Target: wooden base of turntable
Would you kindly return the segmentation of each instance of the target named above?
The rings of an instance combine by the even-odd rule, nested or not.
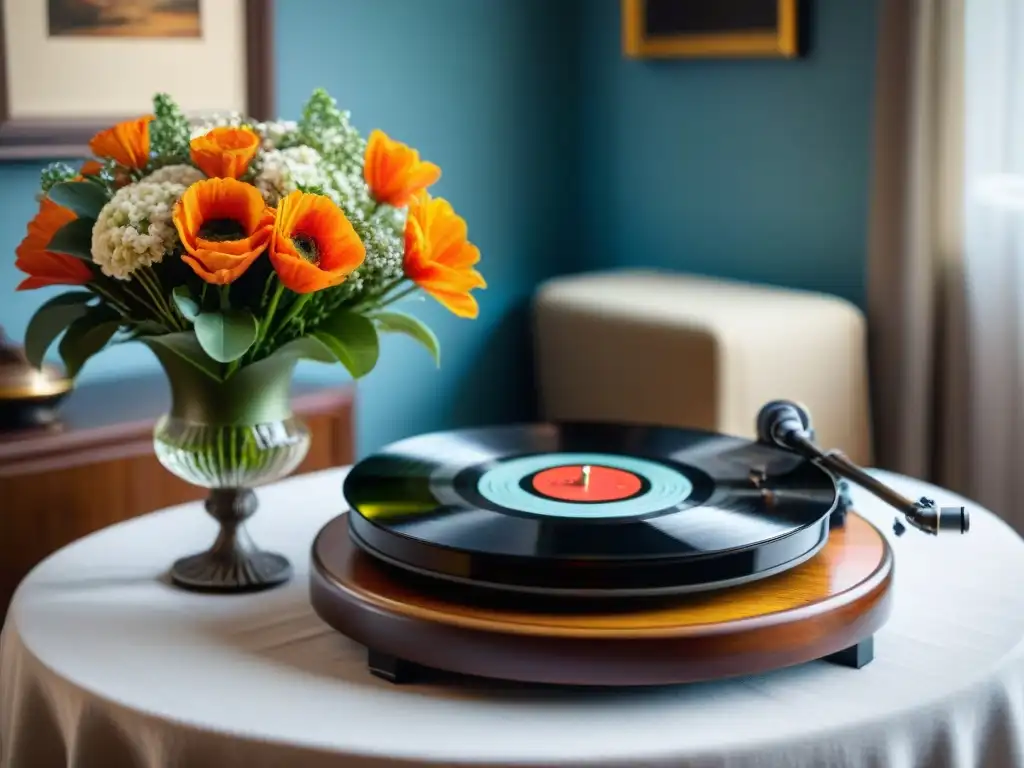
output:
[[[567,685],[630,686],[684,683],[759,673],[821,659],[859,668],[872,659],[872,636],[888,619],[893,567],[892,552],[882,533],[864,519],[851,512],[841,527],[832,530],[827,545],[811,560],[779,575],[742,586],[659,601],[623,601],[613,606],[604,602],[551,605],[530,597],[504,598],[465,591],[417,578],[370,558],[351,542],[345,513],[331,522],[319,533],[312,552],[311,597],[314,609],[325,622],[369,649],[368,662],[372,673],[396,683],[411,680],[421,668],[513,681]]]

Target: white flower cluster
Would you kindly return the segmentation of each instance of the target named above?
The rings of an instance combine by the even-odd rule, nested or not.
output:
[[[401,228],[394,226],[392,221],[378,214],[368,220],[361,213],[350,217],[354,228],[365,246],[365,261],[346,281],[351,291],[358,292],[365,288],[373,289],[389,283],[403,275],[404,242]]]
[[[218,127],[236,127],[245,125],[253,129],[261,137],[261,145],[264,150],[271,150],[276,148],[283,140],[292,136],[298,129],[297,122],[284,120],[260,122],[254,122],[235,112],[209,114],[196,119],[192,122],[191,139],[201,136]]]
[[[270,121],[254,123],[252,127],[262,139],[262,145],[264,149],[274,149],[286,138],[294,134],[298,128],[298,124],[294,121]]]
[[[241,114],[236,112],[230,112],[218,113],[214,112],[200,115],[194,118],[190,121],[192,126],[191,139],[204,135],[213,129],[219,127],[225,127],[229,126],[236,127],[241,125],[245,120]]]
[[[174,249],[179,241],[172,219],[173,207],[188,185],[171,180],[152,180],[160,171],[152,176],[119,189],[101,211],[93,229],[91,250],[94,261],[107,276],[127,281],[137,269],[161,262],[166,254]]]
[[[330,181],[321,169],[321,157],[315,150],[307,146],[301,146],[280,150],[271,150],[262,152],[259,157],[259,172],[252,182],[260,191],[269,206],[276,206],[281,198],[301,187],[322,187],[329,195],[332,191]]]
[[[144,178],[145,182],[158,184],[169,183],[187,187],[196,182],[206,178],[205,173],[190,165],[179,164],[161,167]]]

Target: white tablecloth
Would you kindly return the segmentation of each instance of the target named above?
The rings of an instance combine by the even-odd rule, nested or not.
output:
[[[446,686],[393,686],[367,674],[364,650],[321,623],[308,605],[306,577],[309,548],[317,529],[342,510],[340,470],[290,480],[259,492],[261,507],[250,528],[258,541],[286,553],[297,567],[294,581],[281,589],[249,596],[205,596],[179,591],[166,582],[162,573],[174,557],[207,546],[215,530],[198,505],[175,508],[110,528],[69,546],[37,567],[19,589],[3,630],[0,675],[0,764],[5,768],[233,768],[414,765],[730,766],[917,768],[1024,766],[1020,750],[1024,680],[1024,543],[991,514],[972,506],[972,533],[929,538],[913,531],[894,541],[896,563],[895,611],[876,639],[876,660],[860,671],[817,662],[789,670],[729,682],[658,689],[590,692],[477,683]],[[959,497],[916,482],[884,475],[911,498],[928,493],[941,504],[961,504]],[[854,490],[857,507],[885,531],[894,514],[867,494]]]

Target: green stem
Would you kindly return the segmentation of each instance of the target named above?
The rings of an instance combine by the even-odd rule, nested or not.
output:
[[[313,295],[312,293],[302,294],[295,300],[282,320],[277,326],[272,335],[269,337],[268,342],[272,343],[295,318],[300,313],[303,308],[311,299]]]
[[[183,331],[186,327],[184,320],[180,314],[167,298],[166,294],[163,290],[159,277],[151,267],[147,267],[140,271],[140,276],[149,281],[153,291],[168,317],[172,320],[173,325]]]
[[[394,303],[418,290],[419,286],[414,284],[401,291],[389,297],[387,297],[381,300],[378,306],[380,307],[384,307]]]
[[[276,276],[275,272],[271,272],[268,277],[265,283],[261,297],[260,304],[261,308],[266,306],[271,286]]]
[[[257,337],[251,349],[250,356],[250,360],[254,360],[267,337],[267,335],[273,321],[273,318],[285,289],[284,285],[278,281],[277,286],[272,296],[266,313],[258,330]]]
[[[133,299],[149,311],[156,320],[162,324],[165,320],[160,311],[144,298],[140,296],[131,289],[126,282],[123,287],[124,291]],[[172,325],[167,329],[169,332],[174,330],[174,326]]]
[[[272,296],[265,318],[264,336],[269,327],[277,310],[281,298],[285,289],[284,284],[279,282]]]
[[[406,280],[405,276],[398,278],[387,284],[373,295],[373,299],[385,297],[385,295],[399,286]]]
[[[139,270],[136,274],[138,278],[137,282],[141,285],[152,301],[156,312],[161,319],[167,322],[169,327],[172,331],[177,329],[177,325],[173,318],[164,308],[159,296],[159,292],[150,284],[146,277],[144,270]]]
[[[135,271],[135,277],[137,281],[143,288],[158,310],[163,311],[164,306],[159,296],[159,291],[154,289],[153,283],[149,280],[145,268]]]
[[[361,311],[379,302],[385,297],[387,293],[393,290],[402,284],[407,279],[403,276],[392,281],[379,290],[365,297],[360,301],[356,302],[351,309],[355,312]]]
[[[104,288],[97,283],[90,283],[90,287],[108,303],[129,320],[131,319],[131,313],[128,307]]]

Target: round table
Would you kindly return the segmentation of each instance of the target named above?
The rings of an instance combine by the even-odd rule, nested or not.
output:
[[[173,558],[208,545],[215,529],[197,504],[177,507],[111,527],[67,547],[40,564],[19,587],[3,629],[0,674],[0,764],[6,768],[56,768],[64,766],[230,768],[414,765],[509,766],[781,766],[1022,767],[1020,740],[1024,718],[1024,542],[995,516],[946,491],[886,473],[876,473],[909,497],[928,495],[941,505],[966,503],[973,517],[970,534],[929,537],[912,530],[892,543],[896,557],[894,615],[875,640],[875,660],[860,671],[820,662],[769,674],[710,684],[631,690],[566,690],[464,680],[432,685],[393,686],[368,674],[364,649],[328,628],[313,614],[307,599],[308,554],[317,529],[341,511],[342,469],[295,478],[258,491],[261,507],[250,528],[257,541],[286,553],[297,567],[294,581],[276,590],[245,596],[199,595],[170,586],[164,573]],[[856,487],[855,507],[888,533],[895,513]]]

